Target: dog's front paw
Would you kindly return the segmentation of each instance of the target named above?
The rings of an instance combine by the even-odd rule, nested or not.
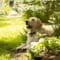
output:
[[[19,53],[26,52],[27,48],[19,48],[21,49],[17,49],[15,52],[15,53]]]

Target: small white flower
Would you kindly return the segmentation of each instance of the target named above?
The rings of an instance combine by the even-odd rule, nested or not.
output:
[[[30,47],[33,48],[33,46],[34,46],[39,42],[32,42]]]
[[[39,41],[40,42],[44,42],[44,38],[40,38]]]

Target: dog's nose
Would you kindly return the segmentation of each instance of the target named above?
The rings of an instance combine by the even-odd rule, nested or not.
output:
[[[26,25],[28,25],[28,21],[26,21]]]

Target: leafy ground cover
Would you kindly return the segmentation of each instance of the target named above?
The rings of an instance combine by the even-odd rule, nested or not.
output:
[[[42,58],[42,60],[50,60],[50,57],[55,56],[52,58],[51,59],[54,60],[54,59],[57,60],[57,59],[60,60],[59,56],[60,56],[60,37],[57,38],[57,37],[46,37],[46,38],[42,38],[42,39],[40,39],[40,41],[36,43],[36,45],[32,47],[32,49],[31,49],[31,54],[32,54],[33,58],[37,58],[38,57],[39,59],[36,59],[39,60],[39,59]],[[41,57],[39,58],[39,57]],[[46,57],[46,58],[45,58]],[[56,59],[55,59],[56,58]]]

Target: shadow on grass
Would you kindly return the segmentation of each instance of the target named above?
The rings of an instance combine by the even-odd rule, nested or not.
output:
[[[21,44],[26,42],[26,35],[23,34],[19,35],[13,39],[11,38],[10,37],[11,41],[10,40],[6,41],[8,39],[6,38],[2,38],[2,40],[0,42],[0,60],[12,60],[10,59],[14,56],[10,55],[13,54],[17,46],[20,46]]]

